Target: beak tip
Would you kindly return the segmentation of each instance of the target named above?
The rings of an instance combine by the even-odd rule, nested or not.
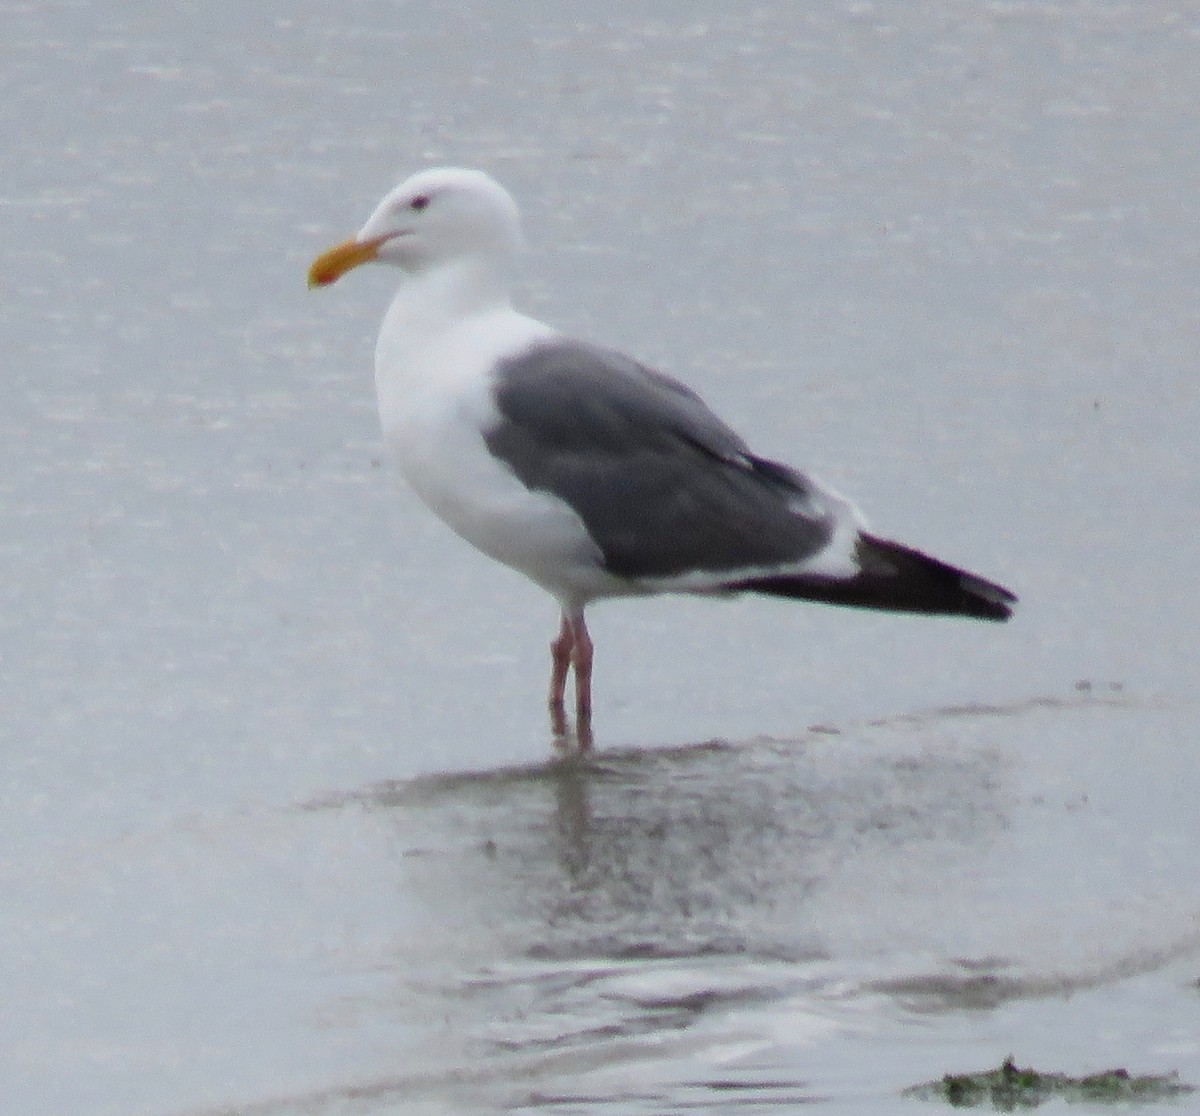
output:
[[[332,284],[348,271],[378,258],[378,249],[385,238],[376,238],[363,241],[355,237],[336,245],[319,255],[310,265],[307,278],[309,288],[322,287]]]

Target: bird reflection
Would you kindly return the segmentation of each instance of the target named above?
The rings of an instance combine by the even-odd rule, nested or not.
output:
[[[593,822],[591,795],[591,784],[597,773],[585,762],[573,759],[568,759],[555,765],[553,776],[555,808],[554,823],[559,861],[567,877],[576,883],[584,878],[590,866],[590,838]]]
[[[493,939],[506,941],[519,954],[535,958],[708,956],[728,952],[777,958],[812,958],[826,952],[821,913],[824,895],[837,895],[839,878],[855,880],[869,863],[916,875],[935,871],[949,849],[987,839],[1005,824],[993,754],[931,751],[887,755],[877,741],[810,739],[702,742],[677,748],[595,749],[575,724],[553,725],[558,753],[552,760],[522,767],[421,777],[309,804],[325,808],[354,804],[390,813],[404,852],[406,892],[439,912],[439,924],[463,926],[463,941],[445,948],[471,957]],[[895,726],[882,725],[864,735],[894,736]]]

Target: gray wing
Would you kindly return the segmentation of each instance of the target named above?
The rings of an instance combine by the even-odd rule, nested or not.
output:
[[[626,578],[667,578],[692,573],[712,574],[796,564],[820,551],[832,538],[836,518],[819,488],[800,472],[753,456],[743,441],[687,387],[614,351],[569,340],[558,340],[538,345],[499,364],[492,382],[500,420],[485,433],[487,447],[530,488],[558,495],[576,511],[603,554],[607,571]]]

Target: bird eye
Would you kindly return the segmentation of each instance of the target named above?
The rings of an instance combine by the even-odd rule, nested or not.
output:
[[[421,194],[412,198],[409,203],[409,208],[416,211],[422,210],[428,206],[430,199],[428,195]]]

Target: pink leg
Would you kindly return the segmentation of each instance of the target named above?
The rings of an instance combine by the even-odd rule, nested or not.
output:
[[[574,639],[572,658],[575,675],[576,714],[581,727],[590,722],[592,708],[591,681],[594,647],[586,626],[582,609],[570,618]]]
[[[591,678],[594,649],[581,609],[570,614],[563,612],[559,633],[551,643],[552,669],[548,699],[552,720],[557,732],[565,723],[564,700],[568,674],[574,668],[576,713],[579,730],[589,731],[591,714]]]
[[[574,637],[568,616],[563,612],[559,634],[550,645],[552,660],[552,669],[548,701],[551,710],[561,714],[564,704],[565,689],[574,647]]]

